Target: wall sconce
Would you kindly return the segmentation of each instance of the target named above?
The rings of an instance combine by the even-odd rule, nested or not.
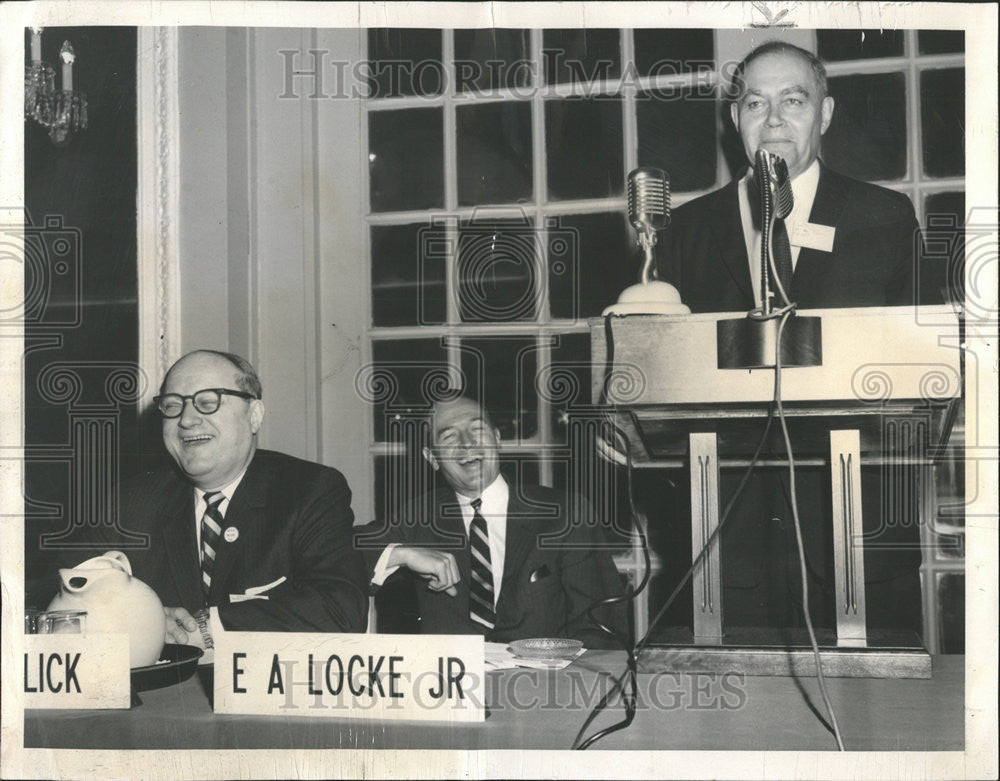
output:
[[[85,93],[73,90],[73,64],[75,60],[75,53],[69,40],[64,42],[60,52],[61,62],[61,89],[55,89],[55,68],[42,60],[41,51],[41,36],[43,28],[33,26],[31,41],[31,62],[25,68],[25,119],[32,119],[48,129],[50,137],[55,145],[62,146],[69,142],[72,132],[87,129],[87,102]]]

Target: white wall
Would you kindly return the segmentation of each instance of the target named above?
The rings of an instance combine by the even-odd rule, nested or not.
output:
[[[179,35],[179,283],[181,314],[180,353],[203,346],[229,350],[248,356],[261,373],[267,414],[260,445],[332,465],[344,472],[355,493],[354,509],[359,520],[370,520],[373,509],[364,407],[354,390],[368,308],[368,282],[362,244],[362,119],[358,100],[315,96],[312,77],[295,77],[291,83],[296,97],[287,97],[285,50],[323,50],[326,63],[335,60],[358,61],[362,51],[362,30],[180,28]],[[297,56],[292,62],[302,70],[311,70],[312,56]],[[336,92],[328,79],[322,92]]]

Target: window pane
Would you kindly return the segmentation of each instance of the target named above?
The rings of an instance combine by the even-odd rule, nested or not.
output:
[[[537,347],[533,337],[498,336],[494,337],[466,338],[461,340],[461,363],[466,393],[474,398],[483,400],[494,424],[500,430],[501,438],[507,441],[532,438],[537,432],[537,397],[534,380],[537,369]]]
[[[643,29],[633,31],[634,38],[636,67],[640,77],[664,75],[696,71],[702,69],[714,69],[714,38],[713,31],[709,29]]]
[[[397,226],[373,226],[371,231],[372,297],[372,321],[374,326],[434,325],[444,323],[446,316],[445,255],[426,251],[421,256],[420,245],[428,246],[429,237],[426,223],[417,223]]]
[[[938,607],[938,623],[940,635],[940,649],[943,654],[964,654],[965,610],[964,574],[940,574],[937,585]]]
[[[918,34],[918,47],[920,54],[959,53],[965,51],[965,30],[920,30]]]
[[[442,207],[444,198],[442,110],[437,107],[385,111],[376,111],[368,113],[369,129],[370,208],[375,212]]]
[[[560,200],[608,197],[621,195],[624,187],[622,117],[621,98],[617,96],[599,96],[594,98],[554,100],[545,103],[546,145],[548,160],[548,186],[550,200]]]
[[[491,29],[456,30],[454,34],[456,91],[463,92],[479,90],[486,91],[502,88],[526,87],[531,84],[532,68],[529,58],[529,30],[489,28]]]
[[[654,166],[664,169],[669,174],[671,192],[681,192],[707,189],[715,184],[717,164],[716,158],[717,104],[713,94],[703,94],[695,88],[684,87],[637,93],[636,106],[638,137],[638,161],[640,166]]]
[[[903,73],[843,76],[829,79],[829,93],[835,98],[835,108],[831,125],[823,140],[823,161],[837,171],[864,180],[887,180],[902,179],[906,174],[907,141],[905,77]]]
[[[828,61],[903,56],[904,31],[871,29],[867,30],[828,30],[817,30],[817,53],[821,59]]]
[[[590,333],[559,334],[551,349],[551,362],[549,370],[544,368],[540,371],[537,385],[540,393],[550,406],[551,422],[554,441],[566,442],[570,423],[570,415],[590,405],[591,393]]]
[[[618,78],[621,74],[620,34],[617,29],[555,29],[543,31],[543,57],[546,84],[563,83],[580,83]]]
[[[921,123],[922,133],[922,155],[924,171],[928,176],[959,176],[964,174],[965,80],[964,68],[921,71],[920,76]]]
[[[532,197],[532,165],[531,104],[527,102],[497,102],[457,107],[457,126],[458,196],[460,205],[499,203],[511,203]]]
[[[538,237],[532,222],[526,219],[490,219],[462,222],[459,229],[458,256],[459,305],[461,321],[466,322],[499,322],[535,319],[536,309]]]
[[[964,250],[965,196],[963,192],[943,192],[927,196],[925,200],[924,240],[925,244],[925,266],[944,265],[946,270],[929,268],[927,272],[936,271],[935,279],[945,278],[948,288],[946,301],[964,301]],[[958,480],[964,479],[964,470],[958,469]]]
[[[596,214],[563,216],[558,219],[559,233],[572,242],[570,256],[564,259],[550,253],[548,266],[550,311],[553,318],[576,319],[599,316],[604,308],[614,302],[622,289],[636,280],[641,262],[627,234],[625,213],[614,212]],[[555,232],[550,228],[550,240]]]
[[[419,95],[436,95],[441,93],[444,82],[444,73],[442,65],[442,31],[437,29],[378,28],[368,30],[368,50],[370,75],[368,79],[368,87],[370,96],[380,98]]]
[[[386,418],[391,418],[394,425],[400,425],[402,421],[427,410],[433,400],[448,383],[447,352],[438,339],[417,339],[413,340],[372,341],[373,371],[365,380],[361,392],[373,405],[375,441],[385,441],[388,428]]]

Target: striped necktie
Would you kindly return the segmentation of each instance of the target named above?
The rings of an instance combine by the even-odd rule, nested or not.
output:
[[[223,517],[220,510],[220,506],[225,497],[222,492],[206,492],[203,497],[206,504],[206,509],[202,518],[201,526],[202,574],[203,588],[206,604],[208,604],[208,597],[212,580],[212,574],[219,545],[219,539],[222,531]]]
[[[485,519],[478,511],[483,501],[478,498],[471,503],[474,513],[470,528],[469,540],[471,567],[469,611],[470,619],[490,630],[495,626],[494,598],[494,590],[488,532]]]

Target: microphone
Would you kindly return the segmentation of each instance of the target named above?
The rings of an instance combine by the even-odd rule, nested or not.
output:
[[[794,198],[787,166],[784,160],[778,156],[772,156],[773,167],[772,180],[774,184],[774,207],[776,219],[785,219],[791,213],[794,203]]]
[[[628,214],[630,224],[638,233],[640,243],[645,252],[645,260],[642,271],[642,282],[647,283],[652,279],[653,249],[657,241],[657,232],[667,226],[670,220],[670,207],[669,176],[664,170],[652,167],[636,168],[629,173],[627,184]]]
[[[682,302],[678,291],[672,284],[655,279],[653,250],[657,242],[657,233],[670,223],[669,176],[664,170],[652,167],[636,168],[627,175],[627,205],[629,222],[637,232],[639,241],[645,252],[645,259],[638,283],[629,286],[619,294],[617,302],[605,308],[601,317],[612,315],[621,316],[635,314],[657,314],[674,315],[690,313],[690,309]]]
[[[755,177],[760,199],[761,231],[761,267],[760,271],[762,310],[765,315],[769,315],[771,311],[772,282],[771,275],[773,269],[770,248],[770,228],[773,219],[784,219],[791,213],[794,203],[794,199],[787,165],[781,157],[759,148],[755,157]]]

